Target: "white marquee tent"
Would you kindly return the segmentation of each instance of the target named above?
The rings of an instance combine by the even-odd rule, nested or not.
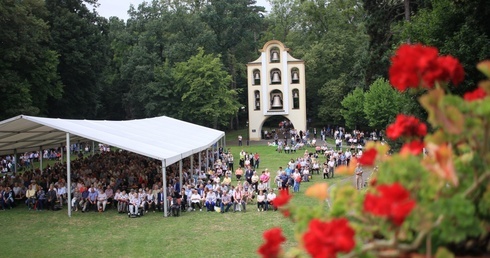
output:
[[[161,160],[163,177],[165,187],[165,167],[192,155],[208,149],[212,145],[220,141],[225,136],[224,132],[163,116],[159,117],[143,119],[122,121],[90,120],[81,120],[46,118],[21,115],[0,122],[0,155],[26,152],[55,147],[62,145],[70,146],[70,141],[91,140],[117,147],[135,153],[155,159]],[[68,169],[68,187],[70,187],[70,169]],[[67,148],[67,162],[69,167],[69,148]],[[68,208],[68,215],[71,216],[71,210]],[[165,217],[167,214],[167,207],[165,207]]]

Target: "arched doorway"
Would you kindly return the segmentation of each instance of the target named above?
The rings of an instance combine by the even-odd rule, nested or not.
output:
[[[280,115],[270,116],[266,117],[261,126],[261,138],[267,140],[276,140],[276,136],[278,140],[287,141],[291,138],[291,134],[295,131],[294,125],[287,117]]]

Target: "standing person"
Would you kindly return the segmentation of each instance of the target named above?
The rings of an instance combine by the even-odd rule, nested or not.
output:
[[[231,152],[228,155],[228,169],[231,171],[235,170],[234,169],[234,158]]]
[[[238,135],[238,146],[242,146],[242,139],[243,139],[242,135]]]
[[[243,175],[243,172],[242,167],[238,167],[236,171],[235,170],[235,175],[238,181],[240,180]]]
[[[254,191],[258,192],[258,185],[260,178],[255,170],[254,172],[253,170],[253,174],[251,178],[251,187],[252,187]]]
[[[259,154],[256,152],[254,155],[253,159],[254,161],[254,168],[257,169],[259,168],[260,158]]]
[[[301,180],[302,182],[301,175],[298,170],[299,169],[295,169],[295,171],[292,176],[292,177],[294,181],[293,188],[293,192],[299,192],[300,186]]]
[[[262,173],[260,177],[260,181],[266,185],[266,189],[270,187],[269,182],[270,178],[270,174],[268,173],[268,169],[265,169],[267,170],[262,171]]]
[[[363,182],[363,176],[362,178],[363,173],[363,169],[360,163],[357,163],[355,171],[356,177],[356,189],[359,190],[362,188]]]
[[[245,172],[245,177],[246,181],[250,184],[252,184],[252,182],[253,170],[249,167],[248,166]]]
[[[281,176],[280,174],[281,188],[282,190],[286,190],[289,194],[288,182],[289,178],[285,171],[282,171]]]

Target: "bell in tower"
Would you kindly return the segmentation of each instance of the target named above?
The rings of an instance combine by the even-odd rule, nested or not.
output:
[[[270,54],[272,54],[271,59],[272,62],[279,62],[279,57],[278,52],[275,51]]]
[[[280,94],[274,94],[272,100],[271,109],[282,109],[283,107],[283,105]]]
[[[299,78],[298,73],[297,71],[294,71],[292,75],[292,82],[296,83],[299,82]]]
[[[260,85],[260,74],[259,72],[255,72],[254,75],[254,84],[256,85]]]
[[[272,84],[280,84],[281,82],[280,75],[279,77],[279,72],[275,71],[274,73],[273,71],[272,78]]]

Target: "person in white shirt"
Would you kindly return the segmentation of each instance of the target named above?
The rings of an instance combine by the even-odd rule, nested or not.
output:
[[[345,153],[345,156],[347,164],[348,166],[350,163],[350,159],[351,161],[352,154],[348,148]]]
[[[326,173],[327,178],[330,177],[334,178],[333,177],[335,164],[335,159],[333,158],[331,158],[327,164],[327,175]],[[324,177],[325,179],[325,175],[324,173]]]
[[[100,192],[97,197],[97,203],[98,211],[100,212],[104,212],[106,208],[107,202],[107,195],[103,189],[101,189]]]
[[[136,192],[129,194],[129,213],[128,215],[132,216],[136,216],[138,212],[138,208],[140,205],[140,201],[138,197],[138,193]]]
[[[118,200],[117,198],[118,206],[117,205],[119,214],[120,213],[124,213],[127,211],[129,200],[129,196],[124,189],[119,196]]]
[[[257,209],[260,213],[260,211],[264,211],[265,208],[265,204],[266,196],[265,196],[263,191],[261,190],[260,190],[258,195],[257,196]]]
[[[57,196],[60,206],[62,207],[64,202],[66,199],[66,194],[67,194],[65,185],[63,184],[65,183],[60,183],[60,185],[57,189]]]
[[[266,211],[269,210],[269,206],[271,206],[272,205],[274,211],[275,211],[278,209],[274,206],[273,206],[273,202],[276,197],[276,194],[275,194],[273,189],[269,189],[269,194],[268,192],[265,204],[265,209]]]
[[[205,204],[206,207],[208,212],[210,211],[214,211],[214,207],[216,203],[217,197],[216,199],[216,195],[214,191],[208,191],[206,195],[206,199]]]
[[[193,190],[192,193],[190,200],[191,198],[191,207],[195,212],[196,206],[199,207],[200,211],[202,211],[202,208],[200,203],[201,199],[201,197],[197,192],[197,190]]]

